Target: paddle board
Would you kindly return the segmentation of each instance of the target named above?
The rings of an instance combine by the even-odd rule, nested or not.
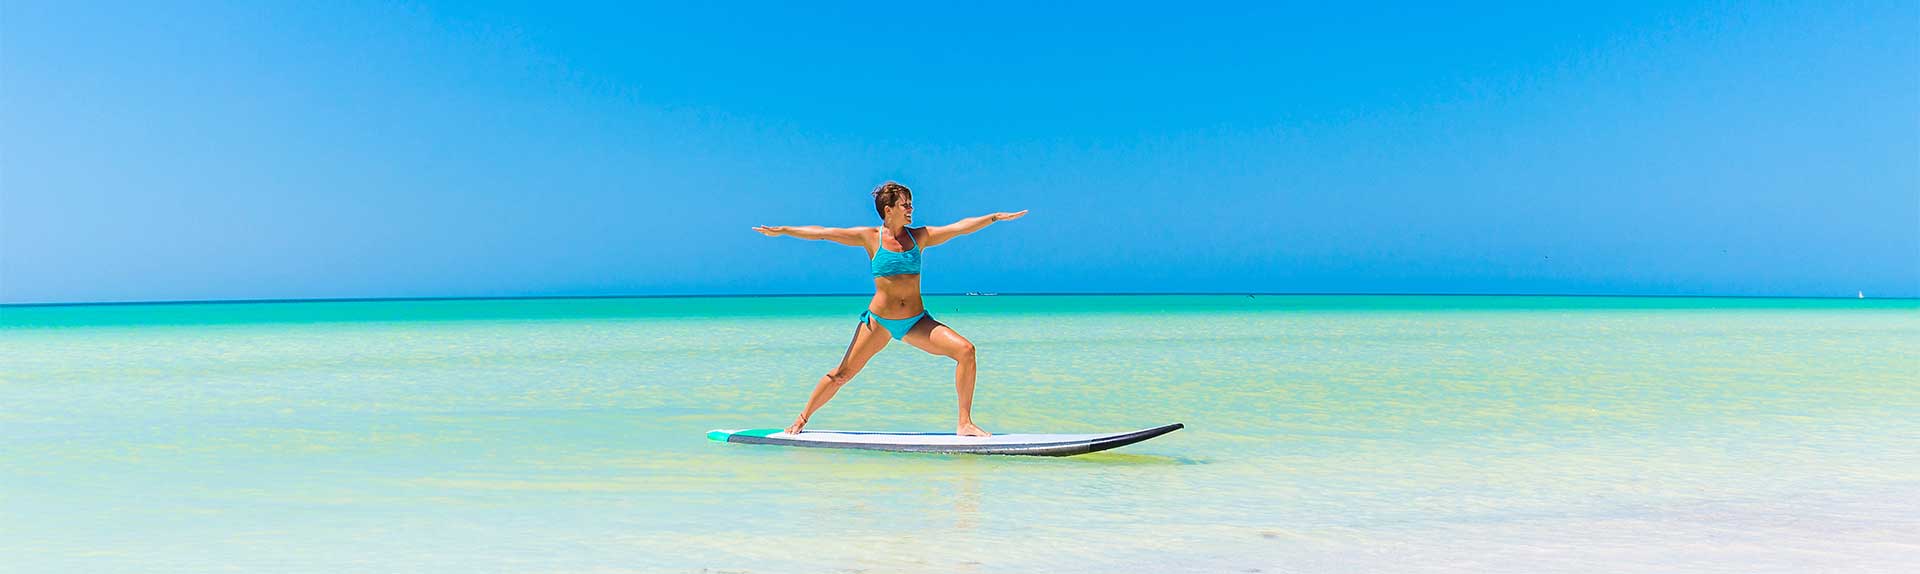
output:
[[[706,433],[709,439],[722,442],[822,448],[837,448],[913,452],[1055,456],[1068,456],[1100,451],[1140,442],[1184,428],[1183,424],[1176,423],[1158,427],[1128,432],[1105,434],[999,434],[988,437],[969,437],[946,433],[937,433],[807,430],[799,434],[786,433],[783,429],[742,429],[716,430]]]

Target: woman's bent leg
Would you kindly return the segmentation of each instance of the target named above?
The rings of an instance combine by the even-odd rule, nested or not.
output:
[[[946,325],[928,319],[920,322],[902,339],[914,346],[933,354],[952,358],[956,361],[955,384],[958,401],[958,415],[957,434],[968,436],[991,436],[974,424],[971,418],[971,408],[977,370],[976,348],[971,342]]]

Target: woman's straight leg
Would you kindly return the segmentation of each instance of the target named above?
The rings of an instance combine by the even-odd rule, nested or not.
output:
[[[885,332],[863,319],[840,363],[820,379],[810,394],[802,412],[786,430],[789,434],[801,432],[813,413],[826,404],[842,386],[851,381],[871,358],[887,345],[890,338]]]

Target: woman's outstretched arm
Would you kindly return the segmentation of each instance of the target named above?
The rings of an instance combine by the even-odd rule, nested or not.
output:
[[[931,226],[927,228],[928,232],[924,245],[929,247],[941,244],[955,237],[972,233],[981,229],[995,222],[1016,219],[1028,213],[1027,209],[1017,212],[1000,212],[981,216],[966,218],[952,224],[941,226]]]
[[[871,232],[871,228],[835,228],[819,226],[759,226],[752,229],[768,236],[776,236],[785,235],[812,240],[827,240],[851,246],[865,246],[865,234]]]

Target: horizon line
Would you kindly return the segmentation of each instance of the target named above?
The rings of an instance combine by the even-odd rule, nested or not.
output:
[[[517,300],[731,298],[776,297],[854,297],[872,295],[868,293],[776,293],[772,294],[660,294],[590,295],[465,296],[290,298],[71,302],[0,303],[0,308],[157,305],[304,303],[399,302]],[[1237,292],[1007,292],[924,293],[923,296],[1201,296],[1397,296],[1420,297],[1449,296],[1474,297],[1567,297],[1622,298],[1724,299],[1816,299],[1865,300],[1865,297],[1766,295],[1667,295],[1568,293],[1428,293],[1398,292]],[[1876,300],[1920,300],[1920,297],[1875,297]]]

